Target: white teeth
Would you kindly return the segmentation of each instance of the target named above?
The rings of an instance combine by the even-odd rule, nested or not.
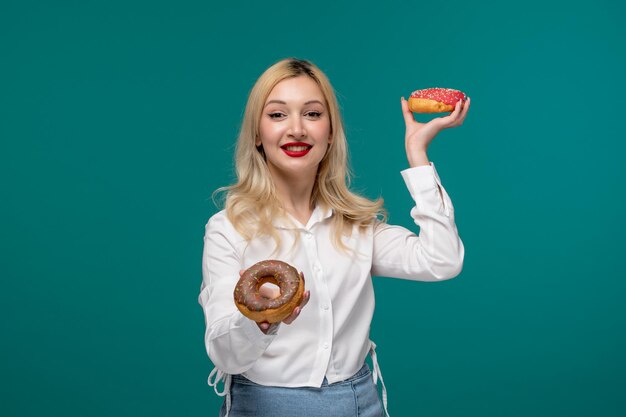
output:
[[[289,146],[285,147],[286,150],[294,152],[298,152],[307,150],[310,147],[306,146]]]

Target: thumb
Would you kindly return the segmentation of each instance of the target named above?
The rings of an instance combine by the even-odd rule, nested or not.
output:
[[[401,97],[401,106],[405,124],[407,128],[412,124],[416,123],[413,114],[409,109],[408,102],[404,97]]]

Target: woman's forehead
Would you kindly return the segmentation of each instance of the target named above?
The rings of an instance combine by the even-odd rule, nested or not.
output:
[[[266,104],[273,102],[281,102],[287,104],[290,102],[304,103],[318,101],[323,104],[326,101],[322,91],[319,86],[314,80],[307,76],[299,76],[285,79],[276,84],[266,99]]]

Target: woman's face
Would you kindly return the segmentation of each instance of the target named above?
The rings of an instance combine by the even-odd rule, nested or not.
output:
[[[324,96],[316,82],[308,76],[299,76],[282,80],[272,90],[266,100],[262,113],[259,128],[259,136],[256,141],[256,146],[263,145],[267,163],[272,175],[295,177],[311,175],[315,177],[318,167],[326,152],[331,140],[330,118]]]

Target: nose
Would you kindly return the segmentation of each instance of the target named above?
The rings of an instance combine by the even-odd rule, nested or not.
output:
[[[291,119],[291,123],[290,127],[289,132],[290,135],[296,138],[300,138],[305,136],[307,134],[306,133],[303,122],[300,117],[295,117]]]

